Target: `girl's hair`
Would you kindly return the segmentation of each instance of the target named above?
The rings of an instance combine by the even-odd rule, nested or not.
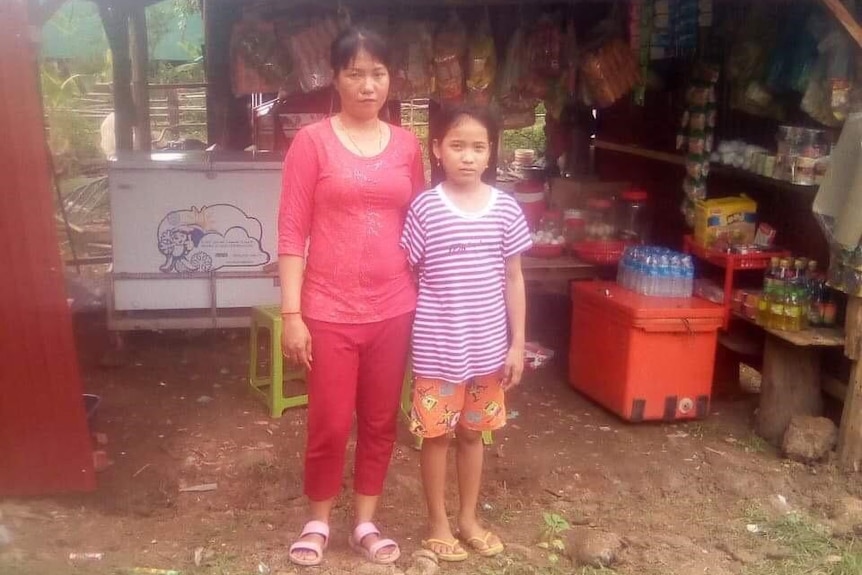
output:
[[[498,123],[495,116],[487,106],[480,106],[472,104],[459,104],[442,108],[441,113],[437,116],[434,137],[438,142],[442,141],[451,129],[459,123],[464,118],[470,118],[478,122],[486,128],[490,141],[494,138],[497,132],[498,127]]]
[[[363,49],[370,54],[372,58],[380,62],[388,68],[390,67],[390,57],[387,42],[377,33],[361,27],[351,27],[341,32],[332,43],[330,56],[332,69],[337,73],[348,68],[359,52]]]

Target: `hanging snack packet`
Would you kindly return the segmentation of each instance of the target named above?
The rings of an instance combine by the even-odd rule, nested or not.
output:
[[[468,74],[467,81],[468,97],[470,101],[478,104],[487,105],[491,99],[497,67],[495,47],[487,16],[481,22],[479,30],[470,43],[468,50]]]
[[[466,49],[466,33],[463,25],[456,13],[452,12],[448,20],[438,32],[434,44],[434,59],[436,91],[438,98],[444,102],[461,102],[464,96],[464,74],[462,62]]]
[[[330,47],[338,33],[337,25],[333,19],[328,18],[292,34],[287,39],[288,45],[301,88],[305,92],[311,92],[328,86],[332,81],[332,71],[330,63]]]

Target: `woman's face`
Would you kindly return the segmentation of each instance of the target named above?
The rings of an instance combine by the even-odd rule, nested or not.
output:
[[[340,97],[342,112],[355,118],[365,120],[377,117],[387,100],[390,82],[389,74],[385,65],[371,56],[367,51],[361,49],[346,68],[339,71],[335,77],[334,86]]]

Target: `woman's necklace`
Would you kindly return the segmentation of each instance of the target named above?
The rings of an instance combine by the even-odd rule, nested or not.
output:
[[[338,120],[341,127],[350,142],[362,157],[369,157],[381,152],[382,148],[383,134],[380,119],[377,120],[378,142],[377,151],[372,154],[366,154],[351,136],[350,132],[344,124],[339,116]]]

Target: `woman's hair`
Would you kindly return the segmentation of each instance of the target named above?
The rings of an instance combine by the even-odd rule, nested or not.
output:
[[[390,64],[390,57],[387,42],[377,33],[361,27],[351,27],[341,32],[332,43],[330,56],[332,69],[337,73],[348,68],[359,52],[363,49],[370,54],[372,58],[380,62],[389,68]]]
[[[436,118],[436,124],[434,132],[434,138],[440,143],[452,128],[456,126],[463,118],[470,118],[478,122],[485,127],[488,133],[489,140],[494,138],[498,128],[498,123],[496,118],[492,111],[486,106],[482,106],[471,104],[459,104],[443,107],[440,114]]]

